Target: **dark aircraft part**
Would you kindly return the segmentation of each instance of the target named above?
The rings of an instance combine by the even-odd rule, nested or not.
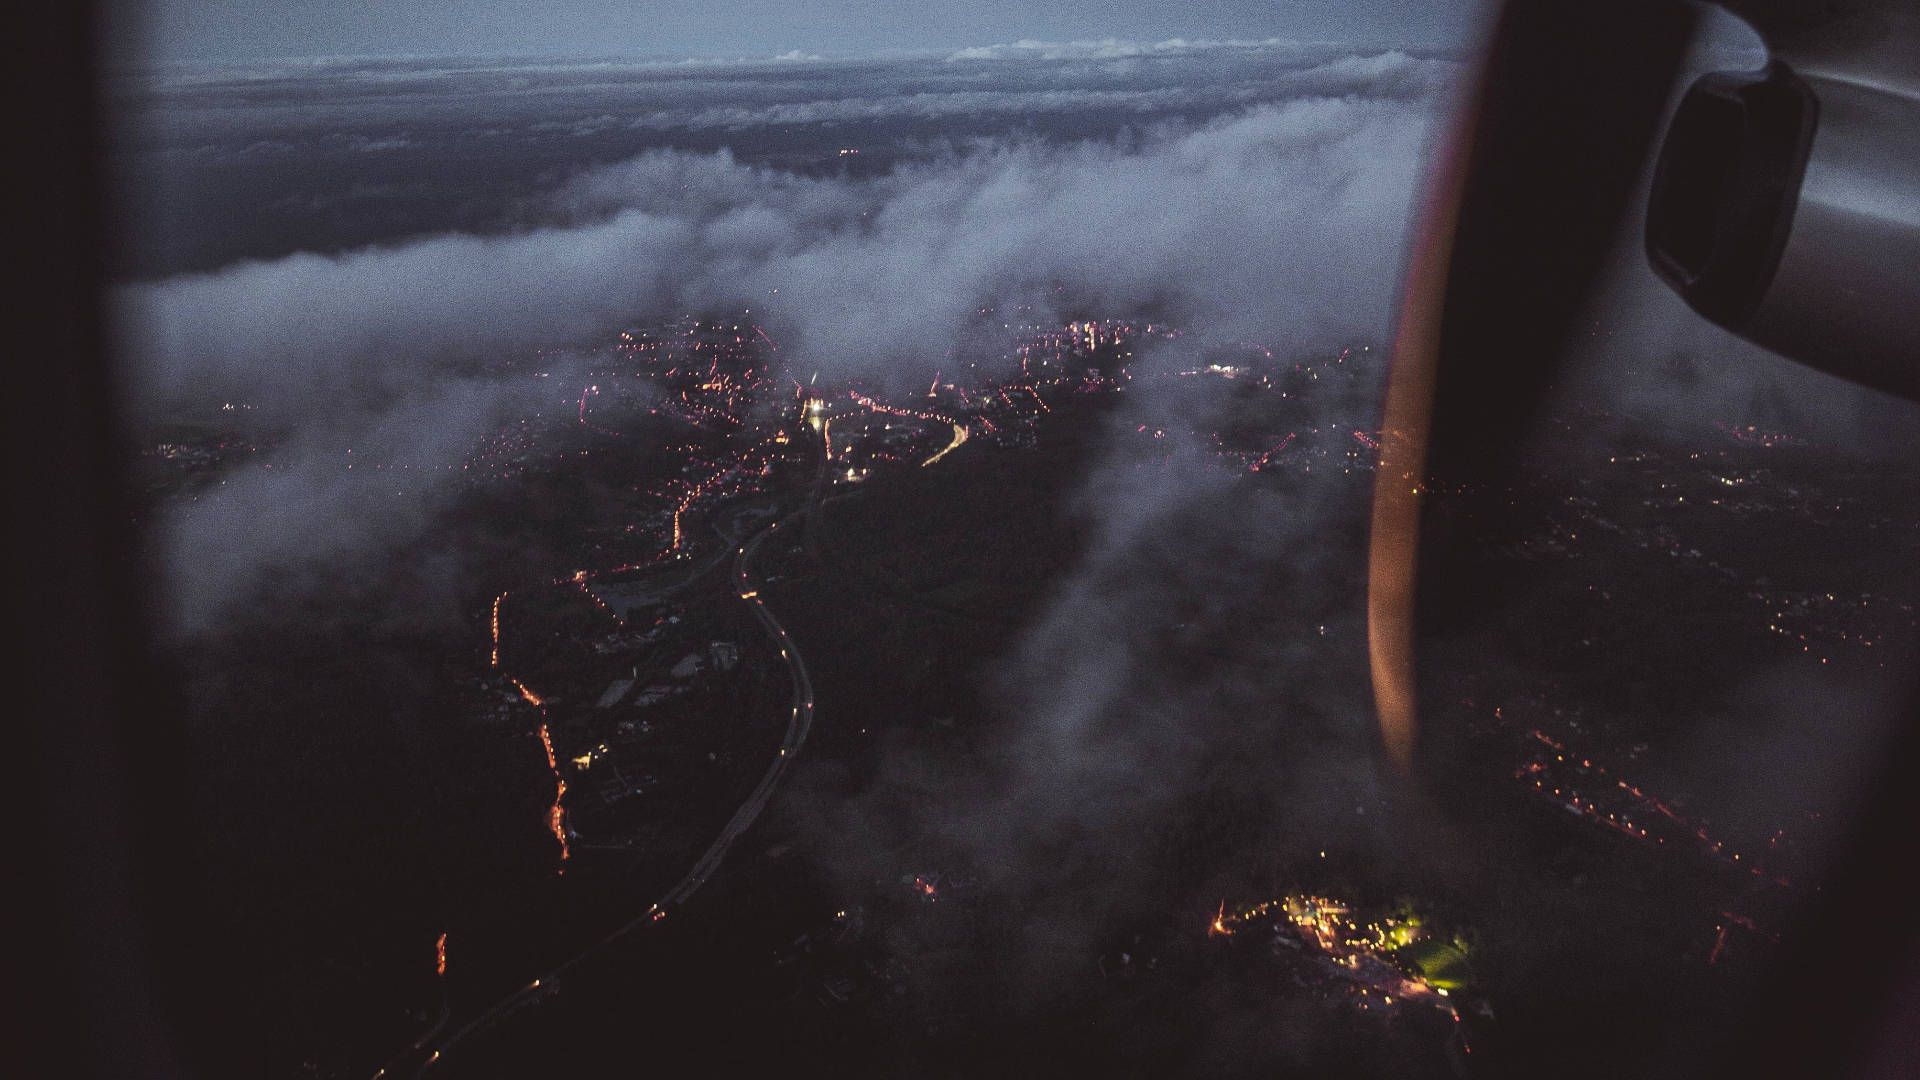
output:
[[[1410,261],[1391,372],[1372,526],[1367,624],[1376,703],[1386,757],[1418,787],[1432,788],[1419,743],[1420,664],[1499,619],[1510,584],[1473,555],[1520,533],[1522,512],[1503,498],[1556,373],[1571,323],[1594,282],[1629,195],[1650,159],[1691,23],[1684,5],[1506,0],[1467,112],[1442,147]],[[1708,76],[1688,91],[1667,135],[1648,212],[1646,244],[1656,268],[1703,315],[1785,355],[1873,386],[1920,398],[1920,4],[1907,0],[1727,0],[1765,39],[1774,63],[1760,73]],[[1920,1013],[1920,986],[1899,946],[1860,950],[1834,940],[1833,926],[1898,925],[1920,882],[1911,830],[1920,793],[1909,778],[1920,766],[1920,712],[1887,750],[1856,833],[1842,846],[1822,890],[1783,941],[1779,963],[1716,1076],[1911,1076],[1902,1041]],[[1475,1061],[1478,1076],[1534,1076],[1554,1068],[1553,1046],[1514,1042],[1502,1063]],[[1539,1031],[1580,1018],[1534,1016]]]
[[[1795,360],[1911,398],[1920,398],[1920,6],[1907,0],[1726,0],[1725,5],[1757,29],[1775,61],[1793,73],[1815,99],[1817,112],[1787,240],[1762,294],[1743,324],[1722,324]],[[1920,696],[1909,694],[1907,726],[1882,755],[1878,776],[1864,788],[1858,825],[1841,845],[1819,892],[1783,941],[1779,959],[1749,1018],[1748,1037],[1735,1043],[1719,1075],[1734,1079],[1761,1075],[1888,1077],[1913,1075],[1920,1010],[1920,979],[1912,939],[1880,949],[1849,949],[1834,941],[1833,927],[1899,925],[1920,883],[1912,826],[1920,817],[1920,792],[1910,778],[1920,766]]]
[[[1868,15],[1854,11],[1825,32],[1801,21],[1781,30],[1773,64],[1759,74],[1709,74],[1692,85],[1674,116],[1654,175],[1645,238],[1652,267],[1700,314],[1764,347],[1829,372],[1913,399],[1920,394],[1920,194],[1920,89],[1913,84],[1914,57],[1920,57],[1920,33],[1911,14]],[[1828,36],[1850,40],[1868,59],[1826,46]]]
[[[1686,5],[1653,0],[1598,4],[1575,0],[1526,0],[1505,5],[1481,67],[1477,86],[1436,165],[1411,257],[1387,398],[1382,453],[1373,513],[1368,606],[1374,684],[1385,750],[1402,772],[1410,769],[1416,752],[1414,643],[1464,629],[1476,620],[1497,617],[1502,580],[1488,577],[1474,552],[1515,535],[1520,527],[1502,493],[1560,363],[1562,344],[1614,246],[1659,130],[1694,20]],[[1429,489],[1456,495],[1446,516],[1421,512]]]
[[[1771,284],[1791,230],[1819,106],[1811,90],[1781,64],[1755,75],[1709,74],[1694,83],[1676,111],[1654,177],[1646,231],[1648,254],[1655,268],[1696,310],[1722,325],[1739,326],[1751,320]]]

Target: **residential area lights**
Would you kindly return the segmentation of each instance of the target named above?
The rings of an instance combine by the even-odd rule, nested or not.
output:
[[[700,338],[698,324],[677,339],[643,340],[624,334],[621,349],[648,368],[634,374],[665,384],[638,409],[649,416],[665,416],[693,431],[675,471],[644,493],[657,501],[646,520],[628,519],[620,540],[651,534],[660,552],[649,559],[622,548],[617,557],[594,561],[591,553],[551,584],[578,588],[603,610],[612,610],[591,583],[704,549],[719,559],[728,541],[736,545],[737,597],[757,604],[756,615],[773,635],[795,684],[790,729],[764,787],[767,791],[803,745],[816,709],[804,663],[753,583],[746,558],[759,552],[755,540],[725,539],[715,548],[707,519],[748,497],[770,495],[768,479],[794,463],[799,426],[791,410],[781,409],[775,421],[759,405],[771,387],[784,386],[784,368],[749,354],[757,340],[772,344],[758,328],[734,327],[730,340]],[[1023,352],[1020,359],[1051,370],[1045,376],[1034,370],[1004,385],[934,376],[926,408],[904,408],[853,390],[801,388],[800,418],[820,433],[825,462],[865,477],[893,465],[927,467],[944,460],[973,437],[1001,445],[1032,445],[1007,438],[1052,411],[1043,390],[1059,402],[1064,395],[1118,386],[1115,378],[1090,373],[1076,380],[1067,370],[1068,351],[1116,346],[1133,331],[1119,324],[1085,323],[1052,332],[1058,340]],[[503,615],[517,621],[531,603],[504,609],[505,591],[494,597],[488,614],[489,664],[539,715],[536,732],[553,787],[542,821],[559,848],[557,874],[566,870],[576,834],[569,819],[568,786],[555,743],[560,713],[549,729],[548,701],[508,671],[502,657]],[[616,417],[636,406],[609,372],[594,372],[560,422],[582,425],[607,438],[622,437]],[[660,921],[706,880],[734,840],[765,804],[762,790],[674,891],[634,921]],[[523,471],[539,447],[537,417],[490,441],[471,463],[504,477]],[[571,770],[604,769],[594,752],[570,756]],[[436,944],[436,971],[445,972],[445,935]],[[557,703],[572,695],[568,688],[542,686]],[[1277,458],[1289,449],[1290,435],[1261,459]],[[841,412],[842,440],[831,439],[835,411]],[[1237,925],[1233,913],[1223,910],[1222,933]],[[433,1057],[461,1040],[440,1041]],[[526,990],[540,990],[538,978]]]

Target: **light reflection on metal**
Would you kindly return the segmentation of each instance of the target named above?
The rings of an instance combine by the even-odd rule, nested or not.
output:
[[[1402,775],[1410,774],[1418,732],[1415,692],[1414,624],[1422,483],[1425,471],[1447,279],[1467,169],[1469,138],[1476,125],[1478,110],[1465,107],[1434,175],[1411,256],[1386,396],[1371,522],[1368,597],[1368,639],[1372,682],[1383,747],[1390,764]]]

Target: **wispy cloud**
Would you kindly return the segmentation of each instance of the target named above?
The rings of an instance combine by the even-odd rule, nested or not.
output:
[[[117,297],[117,319],[135,401],[152,410],[234,394],[296,422],[292,444],[350,441],[404,414],[431,429],[440,385],[476,361],[602,340],[637,318],[709,306],[747,307],[782,340],[786,355],[823,375],[920,382],[938,366],[972,308],[1063,287],[1079,301],[1119,314],[1147,305],[1228,336],[1302,344],[1384,333],[1432,98],[1404,98],[1398,81],[1423,62],[1393,54],[1300,68],[1291,99],[1241,108],[1204,123],[1154,123],[1127,139],[1063,142],[1027,137],[973,141],[870,179],[801,176],[713,154],[656,151],[577,175],[530,204],[529,224],[483,235],[450,233],[333,255],[300,254],[127,287]],[[279,473],[272,500],[240,487],[184,507],[165,531],[175,564],[209,611],[262,567],[350,548],[356,519],[367,544],[399,543],[410,530],[350,513],[328,514],[329,528],[307,531],[290,522],[272,543],[237,545],[212,576],[186,570],[274,499],[294,508],[336,505],[333,489],[302,490],[299,469]],[[1072,108],[1088,99],[1056,88],[1026,96]],[[987,89],[941,103],[1007,101]],[[924,102],[894,101],[893,114],[910,118]],[[1376,97],[1350,91],[1366,84],[1384,88]],[[451,439],[468,425],[438,425]],[[742,122],[770,123],[765,108]],[[772,109],[839,109],[819,103]]]

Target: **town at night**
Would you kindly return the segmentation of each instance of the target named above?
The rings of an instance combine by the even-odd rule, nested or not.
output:
[[[1098,862],[1023,876],[1016,858],[977,835],[978,796],[899,772],[903,760],[986,785],[1005,784],[1002,740],[1032,754],[996,658],[1094,544],[1070,486],[1096,452],[1130,484],[1194,483],[1206,499],[1309,503],[1319,537],[1356,550],[1382,432],[1369,426],[1382,360],[1370,343],[1288,357],[1287,345],[1212,340],[1204,327],[1091,316],[1057,325],[982,307],[925,386],[840,382],[795,363],[747,311],[636,323],[599,348],[533,351],[501,374],[529,381],[546,403],[439,464],[343,453],[331,466],[399,502],[414,468],[448,470],[456,495],[440,545],[474,544],[461,631],[404,641],[457,725],[458,774],[433,751],[394,785],[458,784],[485,819],[489,880],[455,876],[478,817],[360,818],[361,836],[393,861],[363,916],[375,933],[316,945],[253,1020],[287,1072],[482,1075],[535,1071],[556,1044],[615,1061],[638,968],[666,981],[648,1006],[699,1032],[707,1009],[751,1009],[755,1024],[813,1052],[875,1039],[902,1068],[947,1058],[995,1069],[994,1049],[1040,1037],[990,1000],[983,955],[1043,947],[1061,1000],[1110,1028],[1049,1027],[1057,1055],[1183,1055],[1182,1032],[1124,1019],[1202,993],[1314,1017],[1315,1038],[1362,1041],[1396,1070],[1447,1077],[1529,1035],[1514,1022],[1543,994],[1495,937],[1515,894],[1596,935],[1635,938],[1600,971],[1638,994],[1683,994],[1702,1027],[1737,1004],[1817,872],[1826,803],[1754,804],[1688,771],[1691,731],[1736,721],[1706,679],[1675,701],[1654,664],[1683,662],[1695,626],[1715,626],[1718,650],[1823,686],[1882,684],[1915,635],[1906,574],[1920,531],[1880,494],[1914,482],[1911,463],[1865,460],[1733,417],[1674,431],[1631,433],[1590,410],[1555,418],[1556,467],[1517,486],[1539,510],[1534,530],[1487,556],[1528,581],[1534,611],[1504,627],[1503,666],[1448,669],[1433,716],[1437,800],[1512,857],[1467,876],[1390,845],[1461,844],[1390,820],[1403,796],[1363,773],[1316,795],[1352,805],[1299,827],[1231,784],[1174,804]],[[1132,683],[1230,681],[1233,697],[1202,689],[1185,724],[1239,728],[1234,741],[1333,740],[1364,645],[1340,578],[1362,573],[1352,555],[1323,561],[1318,584],[1212,585],[1140,608]],[[154,500],[193,499],[275,438],[221,403],[170,427],[142,464]],[[328,653],[340,694],[396,639],[363,641],[365,660],[295,629],[220,658],[262,670]],[[1027,922],[1084,893],[1098,898],[1068,940],[1037,944]],[[1828,555],[1814,568],[1747,540],[1798,532]],[[1294,681],[1261,674],[1269,650],[1297,639],[1312,649]],[[227,687],[224,708],[263,707],[287,673]],[[1217,540],[1195,536],[1189,548],[1124,554],[1131,573],[1140,560],[1219,557]],[[315,740],[301,751],[353,771],[368,747]],[[309,600],[330,626],[370,598]],[[1129,880],[1130,904],[1097,895],[1108,875]],[[703,1046],[666,1042],[665,1060],[694,1061]]]

